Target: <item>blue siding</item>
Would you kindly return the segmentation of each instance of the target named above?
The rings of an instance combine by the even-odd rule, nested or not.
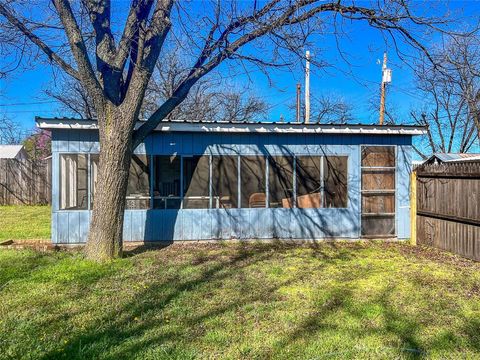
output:
[[[411,136],[397,135],[382,136],[376,135],[356,135],[274,134],[184,133],[154,133],[135,152],[153,155],[198,155],[202,154],[221,155],[239,154],[244,155],[348,155],[348,206],[344,209],[257,209],[147,210],[125,210],[124,241],[153,241],[225,239],[290,239],[359,238],[361,217],[360,178],[360,145],[397,145],[396,206],[396,219],[397,237],[401,239],[408,238],[410,233],[409,218],[410,200]],[[59,211],[59,153],[99,153],[98,132],[91,131],[54,130],[52,142],[53,155],[52,182],[52,242],[57,243],[77,243],[86,241],[89,225],[90,211]]]

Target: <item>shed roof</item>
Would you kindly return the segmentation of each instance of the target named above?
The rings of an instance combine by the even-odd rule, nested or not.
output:
[[[426,133],[426,128],[422,126],[408,125],[349,124],[317,123],[306,124],[302,123],[271,122],[267,121],[259,122],[208,121],[164,120],[157,126],[156,131],[165,132],[215,132],[246,133],[250,132],[259,133],[311,133],[318,134],[322,133],[357,134],[401,135],[422,135]],[[97,120],[88,120],[69,118],[49,118],[35,117],[38,128],[48,129],[98,130]],[[136,128],[140,127],[144,121],[137,121]]]
[[[17,158],[22,151],[23,149],[23,145],[0,145],[0,159],[12,159]]]
[[[440,162],[454,162],[475,161],[479,161],[480,159],[480,154],[476,153],[435,153],[427,160],[426,161],[427,163],[431,163],[437,160]]]

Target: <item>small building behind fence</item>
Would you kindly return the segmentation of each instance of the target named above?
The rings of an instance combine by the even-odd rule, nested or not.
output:
[[[30,160],[23,146],[21,145],[0,145],[0,205],[45,205],[50,203],[51,197],[51,158],[34,161]]]
[[[416,244],[431,246],[452,252],[467,258],[480,261],[480,160],[473,160],[469,157],[462,161],[452,161],[427,163],[416,168]]]

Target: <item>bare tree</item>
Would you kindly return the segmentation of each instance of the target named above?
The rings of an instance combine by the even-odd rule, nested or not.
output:
[[[20,144],[26,135],[26,132],[22,129],[20,125],[16,123],[6,116],[2,116],[0,119],[0,144],[9,145]]]
[[[52,7],[46,7],[41,1],[38,5],[42,19],[33,19],[28,10],[34,1],[1,0],[0,7],[3,30],[1,38],[20,39],[21,44],[31,44],[35,47],[18,46],[18,42],[3,48],[16,54],[27,51],[31,54],[41,52],[51,65],[80,81],[93,101],[98,123],[101,148],[97,191],[86,249],[87,256],[92,259],[103,260],[122,255],[122,234],[128,173],[133,151],[186,97],[195,84],[227,60],[237,62],[237,66],[245,66],[249,63],[263,69],[288,63],[288,54],[299,54],[309,34],[325,35],[329,23],[345,20],[364,22],[390,36],[428,54],[421,42],[419,30],[426,26],[435,31],[445,22],[444,18],[428,18],[414,13],[418,5],[412,6],[406,0],[373,1],[361,7],[354,1],[325,2],[318,0],[269,0],[265,2],[224,1],[184,2],[169,0],[134,0],[125,16],[124,25],[113,16],[111,0],[85,0],[78,2],[63,0],[51,0]],[[185,43],[183,49],[191,62],[188,73],[176,84],[171,96],[162,103],[136,131],[135,124],[139,116],[144,96],[160,55],[177,40]]]
[[[436,61],[436,67],[424,59],[418,63],[415,70],[417,81],[417,91],[425,101],[425,106],[410,112],[415,123],[427,126],[427,136],[425,142],[414,148],[425,159],[429,153],[442,152],[455,152],[464,153],[469,151],[476,145],[478,146],[480,126],[479,119],[480,89],[480,39],[474,35],[468,36],[451,36],[432,53]]]

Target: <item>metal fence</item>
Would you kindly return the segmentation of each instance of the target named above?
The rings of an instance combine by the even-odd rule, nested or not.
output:
[[[0,205],[43,205],[51,203],[51,160],[37,161],[10,159],[0,159]]]
[[[421,166],[416,169],[416,186],[412,186],[416,194],[416,230],[414,226],[417,244],[431,246],[455,253],[464,257],[480,261],[480,162],[472,162],[470,163],[451,163],[436,165],[429,165]]]

